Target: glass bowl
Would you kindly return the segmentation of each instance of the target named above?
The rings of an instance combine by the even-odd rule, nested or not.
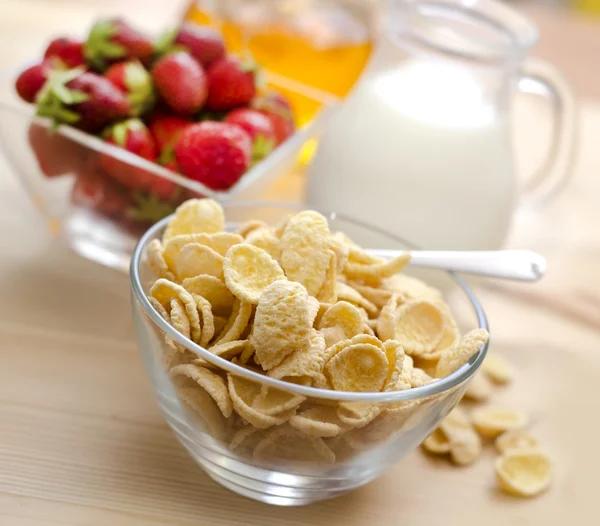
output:
[[[170,170],[148,161],[65,124],[49,134],[50,121],[34,116],[34,107],[19,100],[11,86],[19,73],[0,73],[0,147],[33,202],[45,217],[51,234],[64,239],[69,246],[82,256],[107,266],[127,271],[135,243],[148,227],[173,212],[176,206],[190,197],[207,196],[222,202],[260,198],[279,177],[294,168],[299,162],[302,149],[317,134],[336,106],[334,97],[324,98],[317,94],[303,92],[303,86],[283,78],[269,79],[269,86],[289,93],[296,90],[298,100],[310,100],[321,108],[318,114],[263,160],[250,168],[236,184],[226,191],[215,191]],[[108,175],[104,168],[106,162],[119,164],[121,172],[134,173],[136,179],[145,181],[143,189],[129,188]]]
[[[183,336],[164,320],[146,298],[155,279],[147,260],[147,247],[152,240],[161,238],[168,218],[156,224],[143,235],[134,252],[130,268],[133,317],[139,347],[145,368],[165,418],[182,444],[203,469],[217,482],[235,492],[256,500],[279,505],[300,505],[337,496],[372,481],[417,447],[460,400],[470,380],[481,364],[487,351],[487,344],[465,365],[451,375],[428,385],[403,391],[372,393],[341,392],[315,388],[273,379],[219,357]],[[459,277],[440,271],[428,271],[428,276],[418,276],[443,286],[445,296],[463,333],[477,327],[487,329],[486,317],[476,297]],[[325,214],[333,230],[341,230],[364,247],[381,246],[402,249],[413,248],[396,237],[333,213]],[[228,228],[235,228],[237,223],[253,217],[274,225],[290,213],[302,208],[279,204],[233,203],[225,206]],[[220,386],[219,405],[192,381],[173,374],[176,363],[201,357]],[[294,412],[309,407],[328,414],[344,412],[345,420],[340,425],[326,426],[313,436],[298,429]],[[264,394],[279,402],[267,416],[248,413],[248,405]],[[180,352],[174,353],[173,346],[178,346]]]

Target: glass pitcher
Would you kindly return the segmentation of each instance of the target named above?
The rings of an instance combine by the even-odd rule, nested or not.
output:
[[[545,200],[562,188],[570,172],[575,140],[575,110],[572,96],[564,80],[547,64],[525,58],[537,37],[536,29],[529,21],[505,5],[489,0],[388,0],[380,42],[366,73],[328,126],[309,171],[307,199],[311,206],[332,209],[387,229],[423,247],[434,249],[495,249],[501,247],[507,235],[515,209],[521,200],[512,144],[511,113],[515,91],[525,89],[546,97],[552,107],[554,119],[553,139],[545,163],[527,185],[524,193],[529,202]]]

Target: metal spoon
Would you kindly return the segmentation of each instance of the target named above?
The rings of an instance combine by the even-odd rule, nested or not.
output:
[[[411,252],[411,260],[409,265],[416,267],[437,269],[490,277],[521,281],[536,281],[542,278],[546,272],[547,264],[545,258],[539,254],[529,250],[468,251],[437,251],[417,250]],[[404,251],[381,249],[368,249],[367,251],[372,255],[387,259],[400,255]]]

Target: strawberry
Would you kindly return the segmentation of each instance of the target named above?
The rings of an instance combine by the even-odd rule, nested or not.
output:
[[[153,163],[156,159],[156,147],[150,132],[140,119],[129,119],[115,125],[105,132],[105,139],[107,143],[120,147]],[[142,168],[127,163],[118,159],[111,154],[103,154],[100,158],[101,165],[109,175],[126,187],[139,190],[145,190],[151,187],[154,175]]]
[[[79,40],[66,37],[61,37],[51,41],[44,54],[44,58],[48,59],[54,57],[60,59],[68,68],[72,68],[85,65],[85,61],[83,53],[83,42]]]
[[[40,63],[32,66],[23,71],[19,76],[16,81],[15,87],[18,94],[24,101],[31,103],[35,102],[36,97],[46,82],[49,73],[55,69],[62,69],[62,64],[54,59],[45,59]]]
[[[186,22],[177,30],[171,31],[162,36],[156,46],[160,52],[164,53],[172,51],[176,49],[186,49],[202,66],[206,67],[215,61],[225,56],[226,53],[223,39],[218,31],[206,26],[201,26],[191,22]]]
[[[117,218],[122,217],[130,206],[130,199],[119,185],[108,177],[104,172],[101,167],[96,164],[90,164],[78,172],[71,194],[71,199],[74,204],[90,209],[94,210],[110,218]]]
[[[271,121],[267,116],[256,110],[245,108],[239,108],[229,113],[225,119],[225,122],[238,125],[248,133],[253,141],[253,160],[259,160],[267,156],[272,150],[276,142],[275,130]]]
[[[232,109],[241,106],[248,105],[254,97],[256,92],[256,72],[255,65],[248,63],[243,63],[233,58],[228,57],[219,60],[212,64],[207,72],[208,86],[208,97],[206,103],[207,108],[214,111],[222,111]]]
[[[205,121],[188,127],[182,134],[175,148],[176,159],[179,166],[186,176],[216,190],[224,190],[229,188],[238,181],[250,165],[252,144],[250,136],[240,127],[229,123]]]
[[[129,104],[123,92],[114,86],[110,81],[99,75],[83,71],[81,67],[70,70],[50,73],[48,81],[38,96],[38,102],[37,115],[52,118],[58,123],[67,123],[89,132],[97,132],[111,123],[129,116]]]
[[[154,45],[148,37],[135,29],[121,19],[111,19],[97,21],[91,29],[87,40],[84,45],[84,55],[87,62],[96,70],[103,71],[111,63],[125,59],[138,59],[143,63],[148,64],[154,53]]]
[[[152,77],[140,62],[136,60],[115,63],[104,73],[104,77],[111,81],[114,85],[123,91],[127,95],[127,99],[130,105],[132,116],[138,116],[146,113],[151,110],[156,101],[153,84]]]
[[[196,113],[204,105],[207,95],[207,80],[203,69],[188,53],[179,51],[165,56],[156,62],[152,70],[152,74],[157,90],[168,105],[177,112],[188,115]]]
[[[155,112],[149,119],[148,124],[151,133],[153,137],[160,156],[164,157],[170,154],[172,158],[174,147],[182,132],[193,123],[191,121],[178,117]]]
[[[63,175],[70,172],[77,172],[84,163],[88,152],[87,148],[68,138],[63,136],[55,130],[48,129],[42,126],[33,123],[29,126],[28,133],[28,139],[37,161],[40,169],[46,177],[53,177]]]
[[[276,145],[280,144],[293,134],[295,130],[295,126],[293,114],[290,106],[287,100],[280,94],[273,92],[256,99],[252,102],[252,107],[258,110],[270,120],[275,133]]]

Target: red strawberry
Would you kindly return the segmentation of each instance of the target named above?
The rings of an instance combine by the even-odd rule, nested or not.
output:
[[[201,26],[190,22],[186,22],[180,27],[174,39],[174,45],[183,46],[188,49],[191,55],[203,66],[207,66],[219,59],[225,56],[225,45],[220,33],[206,26]]]
[[[71,196],[72,202],[80,206],[94,210],[108,217],[113,218],[123,217],[130,205],[130,200],[126,193],[113,180],[108,177],[102,169],[97,165],[89,165],[79,171],[77,175]]]
[[[120,120],[129,116],[129,104],[123,92],[114,86],[110,81],[99,75],[89,72],[83,72],[82,67],[70,70],[50,73],[48,81],[38,96],[37,114],[54,119],[58,123],[67,123],[89,132],[96,132],[115,121]]]
[[[187,177],[200,182],[213,189],[224,190],[229,188],[236,183],[248,168],[251,161],[251,140],[249,135],[238,126],[229,123],[205,121],[191,126],[183,132],[175,148],[176,159],[179,166]]]
[[[206,100],[207,94],[207,80],[203,68],[187,52],[175,52],[164,57],[157,61],[152,70],[152,74],[157,90],[168,105],[177,112],[190,115],[200,110]]]
[[[126,93],[130,106],[132,116],[139,116],[151,110],[156,101],[153,85],[152,78],[149,73],[140,62],[136,60],[115,63],[104,73],[104,77],[111,81],[114,85]]]
[[[111,63],[125,59],[137,58],[145,64],[149,63],[154,53],[154,46],[152,41],[145,35],[135,29],[121,19],[99,20],[94,24],[84,45],[84,54],[86,61],[96,69],[102,72]]]
[[[149,117],[148,125],[151,133],[154,139],[158,151],[162,153],[166,150],[173,150],[179,137],[184,130],[192,124],[193,122],[182,118],[161,113],[156,112]]]
[[[249,64],[245,64],[231,57],[218,60],[209,68],[207,73],[208,85],[208,97],[206,103],[207,108],[214,111],[222,111],[232,109],[241,106],[248,105],[254,97],[256,92],[256,76],[255,65]]]
[[[140,119],[131,119],[119,123],[110,128],[105,136],[106,142],[120,147],[153,163],[156,159],[156,149],[154,141],[149,131]],[[111,154],[103,154],[100,159],[101,164],[108,174],[126,187],[139,190],[145,190],[151,187],[154,175],[142,168],[127,163],[118,159]]]
[[[50,58],[55,57],[63,61],[68,68],[72,68],[85,65],[85,60],[83,54],[83,42],[79,40],[66,37],[62,37],[53,40],[48,46],[44,54],[44,58]]]
[[[270,120],[274,130],[276,139],[276,145],[280,144],[293,134],[295,130],[295,125],[292,111],[288,101],[281,95],[277,93],[271,93],[254,100],[252,106],[266,116]]]
[[[18,95],[25,101],[31,103],[35,102],[36,97],[44,85],[50,72],[54,69],[58,69],[59,63],[52,59],[47,59],[38,64],[30,67],[22,72],[17,79],[15,85]]]
[[[32,123],[28,130],[28,139],[36,158],[41,171],[47,177],[52,177],[62,175],[71,172],[76,172],[82,167],[87,156],[88,149],[74,141],[63,136],[55,130],[49,130],[42,126]]]
[[[249,134],[253,141],[253,159],[258,160],[267,156],[272,150],[276,142],[275,130],[271,121],[267,116],[256,110],[245,108],[240,108],[229,113],[225,119],[226,122],[240,126],[243,129]]]

